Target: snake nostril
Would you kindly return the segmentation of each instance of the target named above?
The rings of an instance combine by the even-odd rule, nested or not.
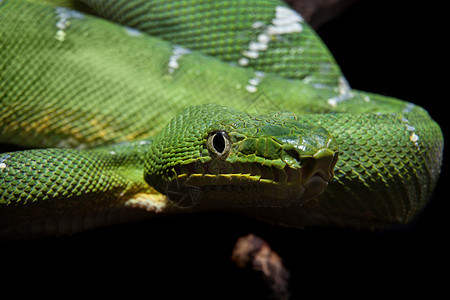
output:
[[[294,149],[288,149],[290,150],[286,150],[286,154],[287,154],[291,157],[298,163],[300,164],[301,158],[300,159],[300,154]]]

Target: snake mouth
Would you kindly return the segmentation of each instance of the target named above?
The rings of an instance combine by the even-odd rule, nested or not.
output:
[[[328,184],[334,177],[334,168],[337,162],[338,158],[338,153],[336,150],[335,152],[328,149],[321,149],[307,162],[305,164],[304,171],[304,179],[301,185],[306,189],[301,198],[305,201],[318,196],[322,194],[325,190]]]
[[[304,182],[303,186],[305,190],[301,197],[304,202],[322,194],[325,190],[328,184],[329,180],[329,176],[325,174],[326,173],[322,171],[318,171],[315,173],[308,179]]]
[[[326,149],[326,153],[320,153],[315,157],[310,158],[303,162],[303,167],[298,169],[286,167],[284,171],[288,174],[288,178],[293,180],[288,180],[287,185],[287,190],[294,185],[298,188],[294,193],[290,193],[290,199],[293,199],[292,204],[297,204],[301,205],[314,198],[322,194],[334,177],[334,168],[338,158],[338,154]],[[296,176],[300,176],[300,180],[295,180]]]
[[[337,153],[327,150],[327,152],[305,159],[302,167],[298,168],[287,166],[280,168],[274,165],[249,163],[229,163],[223,160],[218,160],[205,164],[193,163],[179,166],[174,169],[176,174],[167,184],[165,193],[177,206],[184,207],[200,206],[215,207],[284,207],[296,204],[303,204],[307,201],[322,194],[333,177],[333,170],[337,160]]]

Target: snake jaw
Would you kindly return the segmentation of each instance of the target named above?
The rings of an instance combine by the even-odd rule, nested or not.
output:
[[[333,170],[337,160],[337,152],[329,149],[321,149],[312,157],[302,161],[302,167],[293,167],[286,164],[283,168],[275,164],[270,166],[251,163],[227,162],[226,160],[218,159],[203,163],[197,162],[179,166],[175,168],[173,177],[168,182],[164,192],[176,206],[188,208],[193,207],[251,207],[255,206],[264,207],[284,207],[292,205],[302,205],[307,201],[322,194],[333,177]]]

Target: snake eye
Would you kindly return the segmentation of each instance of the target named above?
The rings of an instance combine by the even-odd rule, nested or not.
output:
[[[218,156],[222,156],[226,155],[230,151],[231,147],[230,139],[226,132],[222,131],[218,131],[210,134],[207,141],[208,148],[214,153]]]

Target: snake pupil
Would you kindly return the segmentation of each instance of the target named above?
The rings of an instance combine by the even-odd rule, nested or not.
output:
[[[222,155],[225,149],[225,139],[222,132],[218,132],[218,133],[214,135],[213,140],[213,146],[216,151]]]
[[[231,147],[231,145],[229,137],[226,132],[222,131],[214,131],[216,132],[212,132],[208,138],[207,144],[209,149],[218,156],[223,157],[228,153]]]

